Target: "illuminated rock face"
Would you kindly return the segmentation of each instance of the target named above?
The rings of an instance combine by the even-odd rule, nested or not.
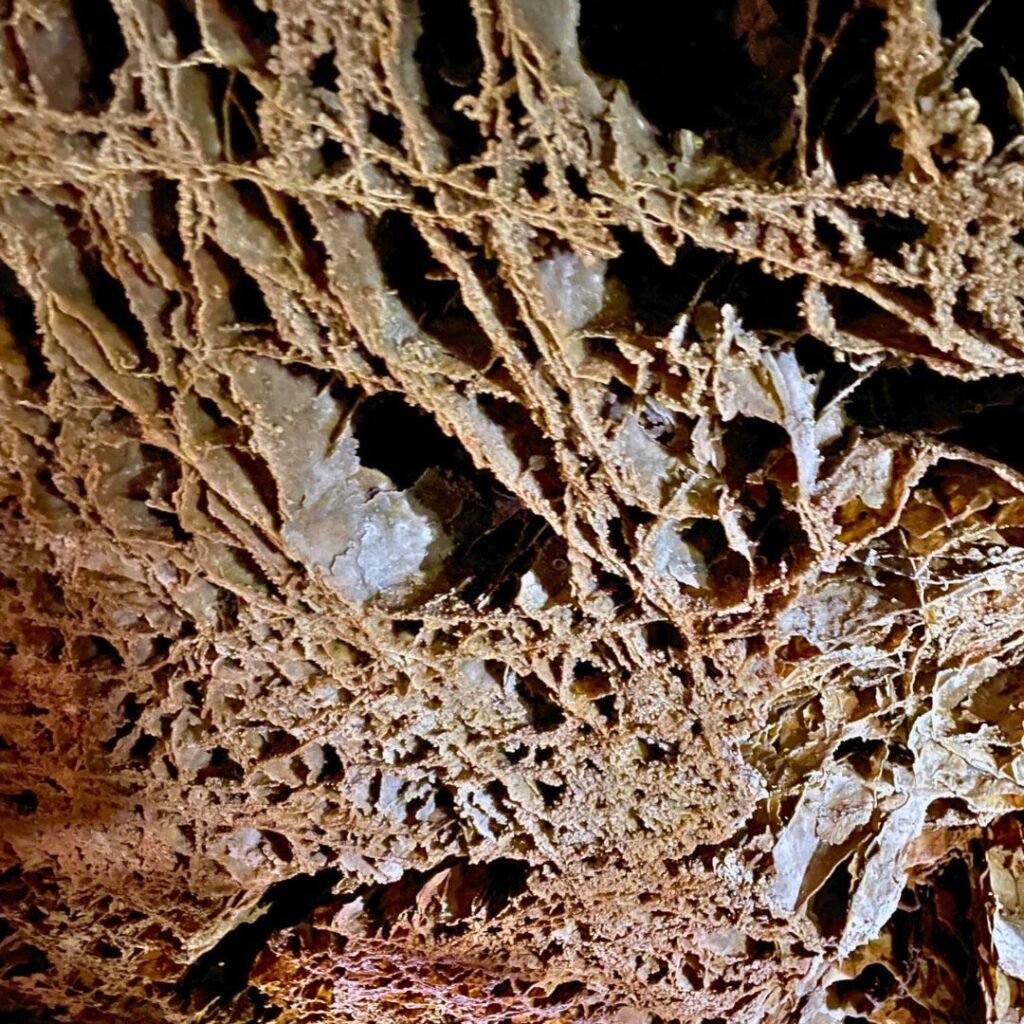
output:
[[[0,1019],[22,1022],[243,1022],[900,1024],[1019,1020],[1024,999],[1024,328],[1024,59],[1012,4],[932,0],[675,2],[605,0],[2,0],[0,37]]]

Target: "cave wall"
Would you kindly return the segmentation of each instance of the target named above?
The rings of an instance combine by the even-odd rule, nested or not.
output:
[[[1019,1021],[1024,1013],[1024,682],[1024,326],[1024,61],[1009,0],[737,0],[700,4],[594,0],[0,0],[0,1020],[19,1023],[240,1022],[911,1024]]]

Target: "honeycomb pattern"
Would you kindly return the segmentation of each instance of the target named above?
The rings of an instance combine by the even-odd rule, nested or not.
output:
[[[52,1024],[173,1021],[389,1024],[720,1024],[899,1024],[1024,1020],[1024,604],[1024,145],[1024,59],[1011,0],[739,0],[699,5],[613,0],[0,0],[0,1020]]]

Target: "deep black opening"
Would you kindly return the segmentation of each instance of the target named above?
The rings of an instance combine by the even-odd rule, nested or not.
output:
[[[847,362],[837,359],[835,351],[827,345],[810,335],[803,335],[793,348],[801,369],[808,375],[818,375],[818,390],[815,400],[815,412],[820,414],[829,403],[842,391],[858,379],[858,371]]]
[[[363,895],[364,911],[372,934],[387,937],[400,916],[414,906],[418,894],[429,879],[445,869],[449,872],[447,914],[457,922],[444,928],[449,933],[462,931],[458,922],[480,912],[487,919],[493,918],[515,897],[525,891],[529,873],[529,862],[510,858],[502,858],[474,865],[465,858],[447,858],[430,871],[406,870],[401,878],[392,883],[370,886]],[[498,782],[487,788],[497,787],[496,796],[501,797],[503,788]]]
[[[507,761],[511,764],[516,764],[521,762],[528,754],[530,748],[524,744],[519,744],[517,747],[510,750],[506,750],[502,752]]]
[[[35,813],[38,808],[38,796],[31,789],[25,789],[13,794],[0,794],[0,798],[5,802],[20,816],[27,816]]]
[[[555,700],[554,696],[545,684],[535,676],[527,676],[519,679],[516,684],[516,693],[526,712],[529,723],[538,732],[549,731],[556,728],[565,721],[565,713]]]
[[[874,775],[879,763],[887,748],[885,741],[878,739],[869,739],[861,737],[853,737],[841,742],[834,751],[833,757],[834,761],[847,761],[863,778],[869,778]]]
[[[719,303],[728,302],[736,308],[746,328],[756,331],[774,331],[792,333],[801,330],[801,307],[804,279],[798,274],[782,279],[766,271],[756,262],[746,262],[738,264],[726,264],[721,275],[716,278],[705,297]]]
[[[761,25],[746,17],[738,0],[701,4],[668,3],[663,0],[582,0],[578,32],[582,55],[593,72],[623,81],[639,109],[651,124],[667,135],[683,128],[707,135],[708,149],[726,154],[745,164],[761,164],[788,127],[793,111],[793,79],[804,31],[803,5],[774,1],[763,5]]]
[[[195,779],[197,784],[202,784],[211,779],[238,782],[244,778],[244,769],[233,759],[225,748],[218,746],[212,751],[210,763],[197,772]]]
[[[217,266],[228,282],[229,298],[235,317],[236,323],[265,327],[274,323],[273,318],[258,282],[246,271],[238,260],[223,250],[208,238],[204,244],[204,249],[213,259]]]
[[[335,47],[317,56],[312,66],[310,74],[310,81],[313,86],[326,89],[333,92],[337,91],[337,85],[339,73],[336,61],[337,53]]]
[[[826,155],[840,184],[845,184],[869,175],[891,175],[899,172],[902,164],[901,154],[892,143],[893,127],[877,121],[878,104],[875,74],[875,50],[886,41],[885,10],[867,5],[854,5],[845,2],[824,4],[817,26],[817,34],[808,54],[808,140],[812,149],[817,139],[824,142]],[[826,55],[823,41],[831,39],[832,51]]]
[[[463,301],[459,285],[450,272],[433,255],[409,214],[393,209],[385,213],[375,225],[373,240],[382,271],[389,286],[395,290],[419,325],[453,355],[476,369],[484,369],[493,357],[491,342]]]
[[[171,30],[178,42],[178,57],[183,58],[200,49],[202,45],[202,40],[195,12],[195,0],[163,0],[163,5]]]
[[[317,782],[335,782],[340,780],[344,773],[343,765],[336,749],[330,744],[324,744],[322,748],[323,758],[323,765]]]
[[[640,235],[624,229],[617,229],[614,234],[621,253],[609,262],[605,280],[620,283],[629,303],[629,315],[651,333],[665,333],[670,330],[704,284],[726,264],[729,258],[711,250],[702,249],[687,240],[679,249],[672,264],[667,266]]]
[[[403,149],[403,130],[401,121],[397,116],[376,111],[371,111],[368,117],[368,129],[371,134],[387,145],[399,150]]]
[[[236,163],[250,163],[267,154],[261,133],[258,110],[261,94],[245,74],[234,68],[228,69],[209,64],[205,70],[210,82],[212,103],[217,119],[226,157]]]
[[[37,329],[34,302],[11,268],[0,261],[0,316],[6,324],[19,352],[24,359],[28,370],[28,387],[43,394],[43,398],[53,378],[42,353],[41,338]]]
[[[52,969],[54,965],[45,952],[33,944],[26,943],[5,950],[3,965],[0,969],[0,979],[4,980],[44,973]]]
[[[482,509],[486,517],[485,526],[473,524],[468,533],[471,541],[453,558],[466,574],[459,594],[468,603],[481,608],[502,609],[510,607],[518,592],[522,576],[533,563],[537,553],[552,536],[551,526],[507,496],[501,487],[488,488],[492,500],[507,503],[511,510],[495,521],[493,511]]]
[[[1021,133],[1021,127],[1012,113],[1009,103],[1009,92],[1003,69],[1024,85],[1024,55],[1019,44],[1020,8],[1011,0],[992,0],[976,20],[971,33],[983,45],[969,54],[959,67],[954,87],[968,89],[981,106],[980,119],[992,133],[996,152]],[[942,35],[952,40],[964,29],[982,6],[978,0],[938,0],[937,5],[942,25]]]
[[[850,856],[835,868],[824,884],[814,895],[809,905],[810,916],[816,921],[822,934],[831,939],[835,939],[840,936],[844,928],[848,912],[852,879],[849,868]]]
[[[685,642],[677,626],[668,621],[660,620],[648,624],[644,628],[645,636],[648,646],[654,651],[679,650],[685,649]]]
[[[478,470],[458,440],[444,434],[429,414],[411,405],[399,394],[384,392],[368,398],[356,405],[351,421],[361,463],[384,473],[401,489],[413,487],[416,498],[440,513],[457,547],[446,563],[459,596],[471,605],[485,602],[491,607],[504,607],[516,598],[522,574],[530,567],[540,547],[551,537],[551,528],[527,509],[488,473]],[[453,508],[449,491],[439,489],[439,477],[463,483],[460,507]],[[427,469],[436,473],[425,476]]]
[[[563,784],[554,785],[546,783],[541,780],[536,780],[537,787],[546,808],[550,808],[556,805],[565,793],[567,789],[567,784]]]
[[[890,211],[882,212],[864,208],[851,211],[859,223],[866,247],[874,255],[889,261],[895,260],[899,256],[901,247],[920,240],[927,231],[927,226],[915,217],[899,215]]]
[[[837,982],[830,986],[828,994],[828,1006],[833,1007],[852,1005],[856,1010],[868,1012],[881,1003],[897,988],[897,982],[889,968],[879,962],[873,962],[867,966],[854,978]]]
[[[523,185],[534,201],[539,201],[546,197],[549,193],[546,181],[548,172],[546,164],[542,161],[536,161],[526,166],[522,172]]]
[[[127,60],[127,49],[116,13],[108,0],[71,0],[72,11],[90,67],[89,73],[83,85],[87,98],[87,109],[94,113],[106,106],[114,95],[113,73]]]
[[[880,370],[867,379],[852,396],[846,407],[847,414],[856,422],[871,429],[934,434],[977,453],[994,458],[1018,470],[1024,470],[1024,450],[1020,443],[1024,422],[1024,375],[1012,375],[969,381],[945,376],[920,364],[911,367]]]
[[[454,108],[458,100],[469,93],[477,83],[483,68],[483,59],[477,36],[475,18],[467,0],[420,0],[421,34],[414,51],[414,58],[419,65],[427,97],[427,117],[448,142],[450,161],[454,164],[464,163],[483,152],[485,141],[478,124]]]
[[[270,51],[278,41],[277,16],[269,5],[264,9],[252,0],[219,0],[220,9],[229,17],[238,33],[258,63],[265,63]]]
[[[80,269],[87,282],[96,307],[120,332],[131,344],[140,370],[151,371],[157,369],[157,358],[149,348],[145,327],[132,310],[125,288],[117,278],[106,269],[99,249],[94,245],[88,230],[83,226],[80,212],[67,207],[59,207],[58,211],[68,230],[69,238],[78,253]]]
[[[143,733],[135,742],[129,752],[129,759],[138,762],[143,763],[147,762],[157,742],[157,738],[151,734]]]
[[[471,467],[468,457],[459,442],[443,433],[431,415],[411,404],[398,393],[384,392],[368,398],[358,405],[352,415],[352,429],[358,444],[358,458],[363,465],[384,472],[401,490],[410,487],[430,467],[460,468],[468,471]]]
[[[564,173],[567,183],[574,194],[584,200],[591,200],[592,194],[583,175],[571,164],[565,166]]]
[[[274,933],[298,924],[310,915],[317,906],[329,899],[333,887],[342,877],[340,870],[328,868],[313,874],[298,875],[271,885],[258,905],[265,910],[256,921],[239,924],[219,940],[216,945],[198,958],[188,969],[176,986],[178,996],[190,1010],[198,1010],[215,1000],[225,1006],[245,988],[256,957]]]
[[[286,212],[287,218],[293,229],[289,237],[295,241],[302,252],[304,266],[308,274],[323,291],[329,291],[327,280],[327,269],[328,259],[326,250],[307,208],[298,197],[283,193],[278,193],[277,198],[280,205]]]
[[[618,696],[614,694],[609,694],[594,701],[594,705],[596,709],[609,725],[614,725],[618,723],[619,719],[619,715],[617,707]]]
[[[893,959],[901,979],[911,983],[911,990],[900,998],[882,972],[870,971],[830,989],[829,1002],[834,1005],[841,997],[847,1005],[858,1003],[856,1009],[868,1012],[861,1000],[879,1001],[887,996],[917,1012],[921,1003],[912,1002],[916,990],[933,990],[937,982],[948,989],[949,1004],[957,1010],[951,1019],[966,1024],[986,1020],[986,1000],[980,980],[989,969],[978,954],[988,936],[982,939],[974,924],[980,908],[974,908],[977,865],[970,866],[971,853],[967,852],[967,861],[957,857],[938,867],[930,877],[904,890],[901,904],[886,927],[891,939]]]
[[[791,568],[798,564],[802,556],[810,550],[810,543],[798,514],[785,507],[777,487],[770,484],[767,488],[767,501],[757,512],[751,525],[751,533],[756,539],[756,551],[759,564],[774,574],[783,563]]]
[[[814,217],[814,232],[817,239],[827,250],[832,259],[843,262],[845,258],[842,248],[844,241],[844,235],[832,221],[825,217],[819,215]]]
[[[320,155],[323,165],[324,173],[331,174],[335,173],[348,164],[347,154],[342,143],[333,138],[327,138],[320,147]]]
[[[789,436],[785,429],[779,425],[768,421],[744,416],[737,416],[727,424],[723,433],[722,440],[726,455],[724,474],[731,487],[742,490],[748,476],[763,467],[770,453],[788,447]]]
[[[175,179],[157,178],[152,181],[151,199],[153,223],[157,241],[164,252],[173,263],[179,266],[183,265],[185,258],[185,249],[180,233],[180,223],[178,211],[180,192],[179,182]]]

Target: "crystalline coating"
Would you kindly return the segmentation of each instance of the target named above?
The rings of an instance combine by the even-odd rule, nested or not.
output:
[[[205,1022],[919,1024],[1024,1021],[1024,455],[1024,89],[1014,5],[933,0],[679,3],[602,0],[0,0],[0,1021],[82,1024]]]

